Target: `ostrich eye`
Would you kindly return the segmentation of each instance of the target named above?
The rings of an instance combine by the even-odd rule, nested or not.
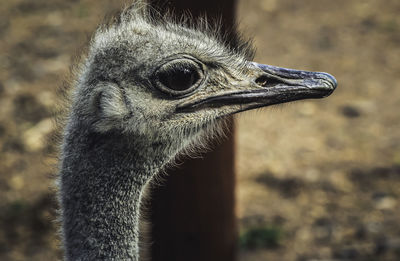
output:
[[[177,91],[183,91],[188,89],[194,85],[199,79],[199,75],[197,71],[192,68],[175,68],[171,70],[166,72],[164,72],[159,74],[159,78],[160,82],[170,89]]]
[[[191,60],[187,59],[179,59],[167,63],[160,67],[156,73],[156,85],[164,92],[166,92],[172,95],[181,95],[189,93],[195,90],[200,84],[203,77],[203,72],[201,68],[198,64]]]

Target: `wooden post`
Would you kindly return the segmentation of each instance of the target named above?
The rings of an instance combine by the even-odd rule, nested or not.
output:
[[[152,232],[151,247],[152,261],[236,261],[236,248],[237,234],[235,214],[235,197],[234,193],[235,181],[234,156],[234,142],[233,119],[229,119],[229,125],[230,130],[227,139],[215,143],[214,149],[199,159],[185,159],[183,165],[168,171],[169,175],[164,186],[157,186],[152,190],[151,213]],[[156,5],[161,11],[166,8],[172,9],[178,16],[182,11],[189,10],[194,18],[207,12],[207,17],[214,18],[222,17],[224,29],[233,25],[235,14],[235,0],[208,0],[198,1],[176,0],[169,1],[153,0],[153,6]]]

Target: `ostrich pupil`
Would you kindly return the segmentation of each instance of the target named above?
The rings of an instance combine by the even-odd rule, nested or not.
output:
[[[194,85],[199,79],[199,75],[197,71],[193,68],[174,68],[170,70],[170,71],[162,73],[160,76],[160,80],[164,85],[170,89],[177,91],[183,91],[188,89]]]

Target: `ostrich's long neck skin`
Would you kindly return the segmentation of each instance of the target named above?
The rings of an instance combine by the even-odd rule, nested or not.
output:
[[[67,260],[138,260],[139,216],[140,200],[144,186],[168,159],[168,155],[160,155],[159,144],[153,144],[143,148],[143,144],[137,141],[138,137],[130,137],[126,135],[110,133],[102,134],[91,132],[84,126],[70,126],[67,129],[62,150],[62,156],[60,178],[63,234]],[[159,156],[153,158],[150,154]]]

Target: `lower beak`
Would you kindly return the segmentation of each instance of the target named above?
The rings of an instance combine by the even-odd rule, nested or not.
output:
[[[193,111],[206,108],[216,108],[225,106],[240,105],[240,109],[234,111],[233,113],[266,106],[304,99],[317,98],[323,98],[328,96],[334,91],[337,86],[337,81],[333,76],[327,73],[303,71],[284,68],[260,64],[253,62],[249,64],[249,77],[244,81],[250,86],[236,86],[232,89],[216,95],[206,97],[202,99],[182,104],[177,107],[177,111],[182,112]]]

